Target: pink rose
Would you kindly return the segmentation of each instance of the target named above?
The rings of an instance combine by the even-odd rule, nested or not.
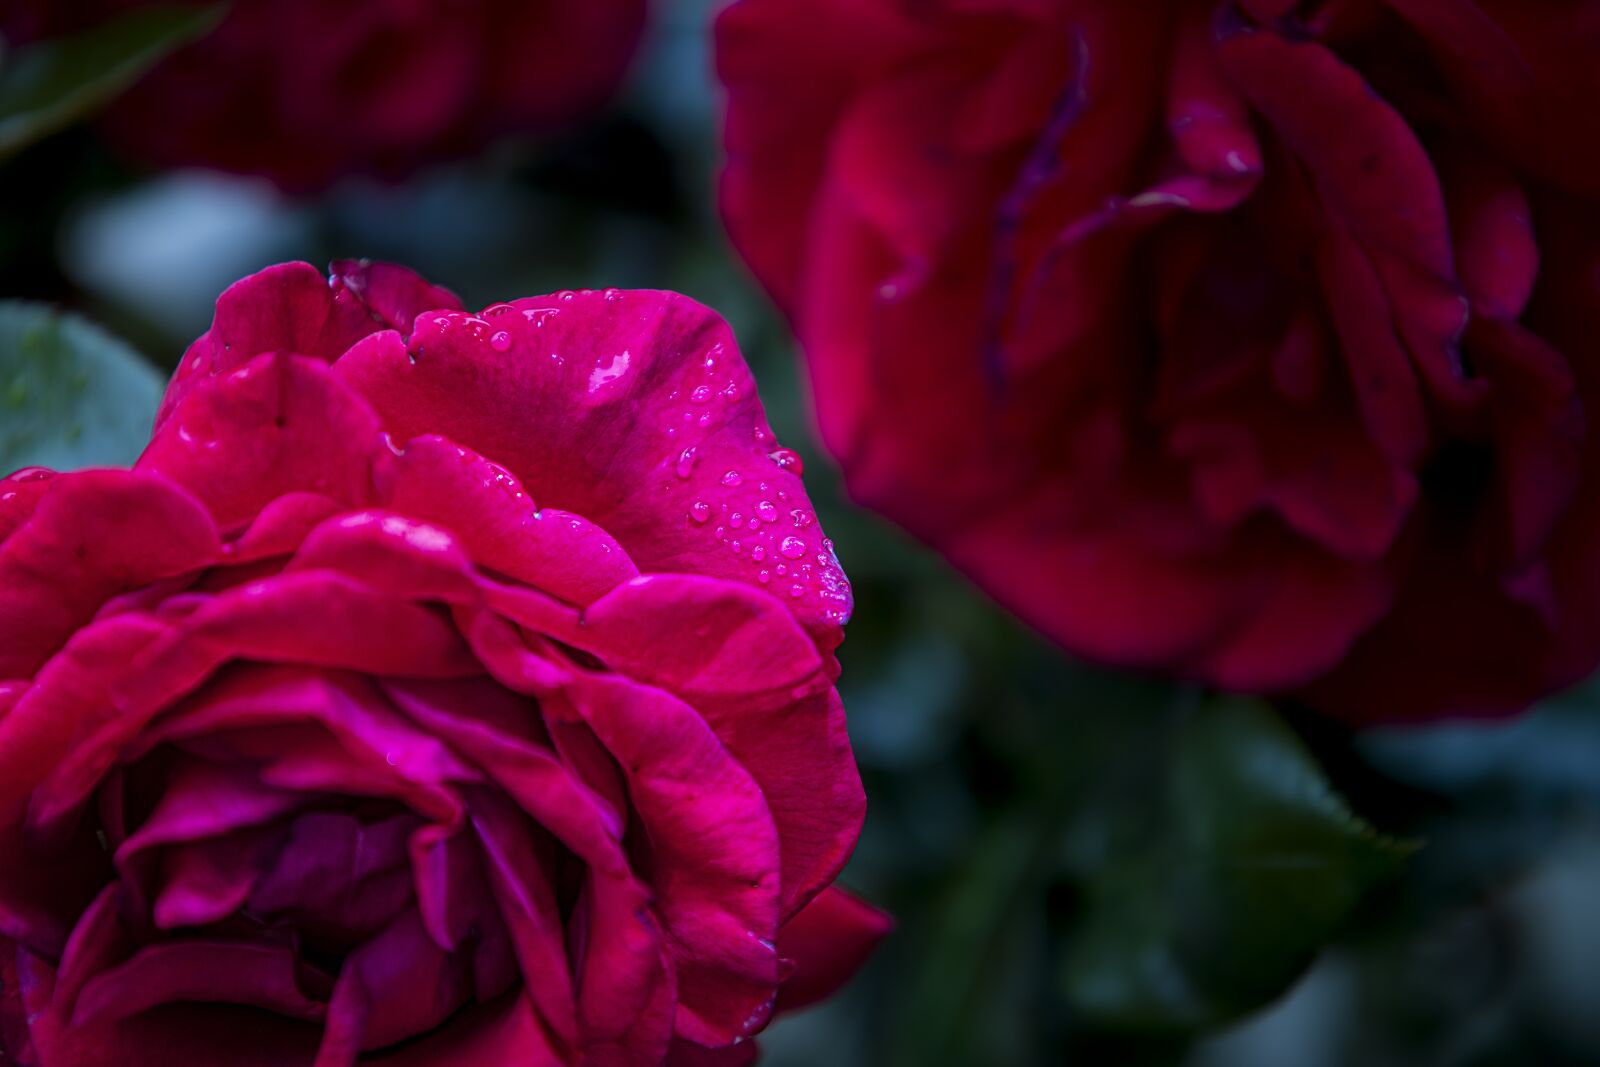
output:
[[[467,156],[504,134],[552,132],[586,117],[607,102],[627,69],[644,26],[645,0],[348,0],[233,0],[219,28],[166,60],[114,105],[105,122],[109,135],[133,156],[166,166],[201,166],[267,176],[291,191],[313,190],[351,171],[399,178],[430,159]],[[21,39],[79,29],[123,11],[151,5],[152,0],[88,0],[66,4],[49,0],[23,0],[0,16],[0,28]]]
[[[740,0],[720,17],[718,63],[729,93],[722,205],[736,244],[789,315],[809,360],[822,432],[857,497],[936,546],[1004,604],[1072,651],[1238,689],[1292,694],[1350,722],[1509,712],[1590,672],[1600,657],[1600,435],[1590,430],[1600,393],[1600,4],[1591,0],[928,0]]]
[[[806,1000],[839,984],[885,930],[882,916],[828,888],[856,842],[865,804],[832,680],[851,593],[797,476],[780,462],[748,369],[722,319],[680,295],[650,291],[561,293],[464,313],[452,295],[395,266],[337,263],[330,279],[304,264],[277,265],[229,287],[174,378],[148,450],[132,470],[22,471],[0,487],[0,1049],[28,1067],[347,1066],[382,1048],[386,1065],[739,1063],[785,993]]]

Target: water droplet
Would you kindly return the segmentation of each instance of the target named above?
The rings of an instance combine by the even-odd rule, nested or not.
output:
[[[691,505],[690,512],[690,517],[697,523],[703,523],[709,520],[711,512],[711,507],[707,502],[697,500]]]
[[[691,392],[689,398],[693,403],[700,404],[708,403],[712,396],[712,391],[707,385],[701,385],[696,387]]]
[[[736,539],[731,542],[732,551],[737,555],[742,553],[742,543]]]
[[[490,345],[495,351],[506,352],[511,348],[512,342],[511,335],[507,332],[502,330],[493,334],[490,339]]]
[[[736,511],[731,514],[730,521],[730,525],[736,528],[742,527],[744,523],[744,519],[742,514]]]
[[[778,563],[774,569],[779,576],[784,576],[787,572],[787,566],[782,563]]]
[[[730,403],[738,400],[740,393],[736,384],[730,381],[722,392],[723,397]]]
[[[573,301],[576,295],[570,290],[565,290],[557,293],[557,298],[564,303],[569,303]]]
[[[806,552],[806,543],[797,537],[789,536],[783,539],[779,546],[779,552],[788,559],[797,559]]]
[[[482,314],[486,317],[493,317],[501,315],[512,309],[511,305],[504,303],[499,303],[486,308]]]
[[[722,477],[721,481],[725,486],[736,487],[742,483],[742,477],[737,470],[728,470]]]
[[[798,598],[802,596],[804,591],[803,587],[798,584],[791,584],[789,591],[789,595],[793,598]]]
[[[769,453],[769,458],[782,469],[789,471],[797,476],[802,475],[804,471],[803,460],[797,453],[790,449],[781,448]]]
[[[452,321],[450,317],[446,316],[438,316],[433,319],[433,325],[440,330],[444,330],[449,328]]]
[[[691,476],[696,460],[695,448],[691,447],[685,449],[680,453],[675,466],[675,472],[680,479],[687,479]]]
[[[797,508],[791,510],[790,515],[792,522],[795,527],[803,529],[807,528],[813,524],[814,518],[809,512],[804,509]]]
[[[616,302],[620,300],[622,296],[621,291],[615,288],[608,288],[604,290],[604,299],[608,302]]]
[[[765,547],[761,545],[757,545],[752,548],[752,559],[758,562],[764,560],[766,553]]]
[[[749,531],[753,533],[759,530],[761,526],[760,520],[754,518],[750,518],[748,527]]]
[[[778,513],[776,508],[771,501],[766,500],[762,500],[755,507],[755,513],[762,520],[769,523],[776,521],[778,517]]]
[[[770,580],[771,577],[770,572],[764,569],[758,572],[758,581],[763,584],[767,584]]]

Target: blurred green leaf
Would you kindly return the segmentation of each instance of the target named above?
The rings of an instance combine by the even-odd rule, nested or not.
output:
[[[220,20],[225,4],[202,8],[165,6],[140,9],[107,21],[77,35],[36,42],[7,54],[0,66],[0,159],[82,118],[125,89],[154,64],[179,47],[209,32]]]
[[[1369,890],[1395,873],[1414,846],[1378,835],[1332,791],[1315,760],[1295,734],[1262,703],[1229,699],[1207,705],[1178,726],[1170,738],[1163,784],[1150,795],[1146,844],[1131,854],[1114,856],[1088,879],[1085,909],[1069,935],[1059,975],[1066,996],[1084,1022],[1120,1027],[1196,1028],[1214,1025],[1250,1011],[1285,991],[1351,915]]]
[[[127,464],[137,457],[146,441],[164,388],[161,376],[128,347],[89,322],[40,304],[0,301],[0,473],[32,465],[69,469],[86,466]]]

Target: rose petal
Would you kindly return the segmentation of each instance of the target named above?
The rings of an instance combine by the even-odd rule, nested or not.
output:
[[[304,571],[259,581],[220,594],[175,627],[120,680],[117,703],[129,714],[151,714],[189,692],[227,660],[244,659],[333,667],[375,674],[429,677],[457,677],[478,674],[482,669],[465,647],[453,626],[428,609],[378,593],[349,579],[324,571]]]
[[[381,468],[379,483],[385,505],[405,514],[452,530],[478,564],[574,603],[586,604],[639,572],[626,553],[604,530],[565,511],[538,508],[509,471],[431,434],[408,441],[401,455]]]
[[[416,316],[431,310],[462,310],[462,305],[458,297],[448,289],[430,283],[409,269],[391,263],[344,259],[331,263],[328,281],[337,295],[340,286],[366,305],[369,312],[385,326],[408,333]]]
[[[403,914],[378,935],[361,946],[345,959],[327,1014],[327,1023],[314,1067],[351,1067],[362,1051],[380,1048],[428,1031],[439,1025],[473,995],[466,958],[445,953],[429,937],[415,911]]]
[[[85,776],[79,795],[83,797],[110,765],[115,755],[98,755],[91,765],[76,752],[85,739],[101,729],[122,730],[110,690],[121,679],[128,661],[166,635],[168,627],[140,615],[122,615],[97,623],[75,633],[62,652],[47,664],[30,688],[0,722],[0,827],[19,822],[35,787],[58,770],[69,753],[84,767]]]
[[[811,1004],[832,994],[859,969],[867,957],[894,926],[889,916],[837,887],[829,887],[779,930],[778,949],[782,957],[793,962],[795,970],[780,989],[778,1010],[792,1010]]]
[[[76,1001],[71,1023],[75,1028],[114,1022],[170,1002],[230,1003],[263,1008],[291,1018],[313,1021],[322,1019],[326,1007],[308,999],[295,982],[296,959],[292,948],[200,941],[182,941],[146,946],[116,967],[100,972],[84,986]]]
[[[539,846],[549,839],[496,793],[485,791],[474,795],[470,803],[473,828],[481,843],[484,868],[522,970],[525,994],[543,1022],[565,1047],[575,1047],[578,1035],[572,966],[566,952],[562,919],[551,883],[548,850]]]
[[[631,800],[649,839],[651,881],[678,982],[677,1035],[709,1045],[726,1044],[758,1028],[766,1019],[778,983],[774,945],[778,908],[778,838],[759,787],[731,757],[697,713],[665,693],[615,675],[585,675],[571,694],[575,708],[623,767]]]
[[[359,508],[371,498],[371,463],[380,441],[375,417],[361,400],[314,359],[268,352],[225,374],[196,384],[157,432],[137,465],[139,469],[163,473],[202,499],[221,527],[230,529],[247,523],[274,501],[290,492],[313,492]]]
[[[333,944],[356,944],[378,933],[415,902],[405,840],[422,822],[415,814],[403,813],[367,823],[346,814],[306,811],[295,818],[274,863],[261,872],[247,903],[253,912],[291,923],[303,935]]]
[[[198,568],[217,557],[220,549],[214,525],[194,499],[166,480],[152,474],[109,470],[60,475],[50,481],[30,520],[0,546],[0,678],[29,677],[114,593]]]
[[[557,1052],[543,1028],[528,996],[513,992],[491,1003],[468,1007],[451,1019],[446,1027],[386,1054],[383,1061],[389,1067],[454,1067],[461,1064],[526,1064],[530,1067],[541,1067],[568,1062]]]
[[[456,314],[421,319],[405,347],[382,335],[359,344],[335,365],[335,372],[369,400],[396,441],[438,433],[507,468],[543,504],[575,512],[604,527],[643,571],[687,571],[725,577],[760,588],[756,545],[769,563],[795,562],[783,601],[826,647],[832,648],[849,610],[848,586],[824,545],[798,477],[767,456],[775,447],[750,376],[725,323],[707,309],[674,293],[606,291],[516,301],[492,320]],[[745,540],[733,551],[732,513],[740,513]],[[765,529],[749,532],[749,517],[775,516]],[[708,519],[726,512],[727,524]]]
[[[56,474],[46,468],[30,467],[12,473],[0,479],[0,544],[4,543],[14,531],[28,521]]]
[[[264,353],[286,353],[331,362],[360,338],[385,326],[382,314],[398,310],[421,290],[445,295],[445,291],[401,276],[411,272],[385,265],[377,269],[383,276],[376,283],[378,308],[369,307],[360,297],[372,272],[351,271],[352,287],[343,275],[331,282],[307,262],[277,264],[234,283],[218,297],[213,326],[188,349],[169,387],[155,424],[159,433],[180,402],[203,381],[228,373]]]

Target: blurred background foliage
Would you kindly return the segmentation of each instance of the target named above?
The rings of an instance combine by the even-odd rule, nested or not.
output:
[[[350,181],[311,201],[289,201],[261,182],[199,172],[140,174],[111,156],[79,120],[159,55],[205,27],[204,17],[169,15],[6,57],[0,88],[0,467],[129,462],[144,439],[164,375],[208,323],[215,295],[232,280],[276,261],[361,256],[399,261],[458,291],[470,306],[570,287],[676,288],[716,308],[734,324],[781,440],[805,455],[808,485],[858,594],[841,683],[871,807],[865,832],[845,882],[897,915],[900,926],[859,979],[834,1001],[777,1023],[763,1039],[771,1066],[1070,1063],[1207,1067],[1487,1067],[1600,1063],[1600,690],[1585,686],[1513,723],[1351,733],[1301,713],[1094,669],[1058,655],[992,606],[934,556],[849,503],[809,431],[804,386],[787,331],[730,253],[713,210],[717,104],[708,55],[709,2],[661,3],[625,96],[601,120],[553,144],[503,144],[480,159],[428,171],[399,186]]]

